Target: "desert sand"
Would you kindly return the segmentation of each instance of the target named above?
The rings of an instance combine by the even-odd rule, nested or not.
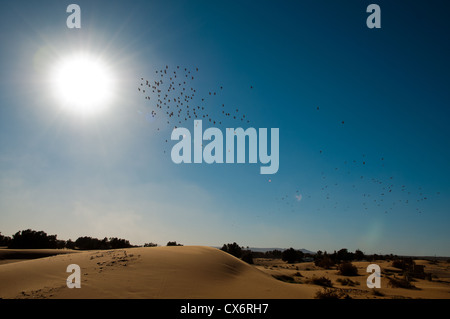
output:
[[[260,270],[230,255],[215,248],[200,246],[177,246],[171,247],[136,248],[101,251],[90,251],[55,256],[0,265],[0,298],[212,298],[313,298],[319,287],[312,285],[294,285],[277,280]],[[66,279],[70,274],[65,272],[68,264],[78,264],[81,268],[81,288],[68,289]]]
[[[8,249],[5,247],[0,249],[0,265],[4,264],[9,263],[17,262],[25,260],[34,259],[52,256],[63,254],[68,254],[77,253],[80,251],[65,249]]]
[[[341,293],[342,297],[348,296],[353,299],[450,299],[450,262],[444,261],[432,262],[428,260],[415,260],[416,264],[425,266],[425,273],[432,273],[432,281],[414,278],[411,283],[415,287],[411,289],[399,288],[395,288],[389,285],[389,278],[402,278],[402,271],[392,266],[392,261],[381,260],[370,262],[360,261],[351,263],[358,268],[358,276],[341,276],[335,266],[328,270],[315,266],[313,262],[288,264],[278,259],[254,259],[255,267],[263,271],[268,274],[289,282],[293,285],[297,284],[301,285],[310,281],[311,279],[324,277],[329,279],[332,284],[331,290]],[[369,275],[366,271],[368,265],[373,263],[378,264],[381,269],[381,288],[371,289],[368,288],[366,282]]]
[[[255,265],[250,265],[218,249],[204,246],[172,246],[77,252],[68,250],[58,255],[29,260],[13,259],[6,263],[0,264],[0,298],[70,298],[81,298],[85,299],[100,298],[157,298],[192,299],[199,298],[214,299],[218,298],[235,299],[312,299],[322,287],[310,282],[311,278],[324,276],[330,279],[334,290],[345,296],[358,299],[389,298],[450,298],[450,264],[445,261],[434,263],[424,260],[415,263],[425,265],[425,271],[433,274],[433,281],[417,279],[413,281],[415,289],[392,288],[388,284],[388,276],[395,276],[399,271],[391,267],[389,262],[382,261],[378,263],[382,269],[382,287],[375,292],[366,286],[367,273],[366,268],[369,262],[353,262],[358,268],[359,276],[347,277],[339,275],[336,269],[325,270],[317,267],[312,262],[289,264],[278,259],[255,259]],[[69,275],[66,271],[68,264],[78,264],[81,268],[81,288],[68,289],[65,281]],[[351,279],[352,285],[339,283],[339,279]],[[29,253],[39,253],[33,250]]]

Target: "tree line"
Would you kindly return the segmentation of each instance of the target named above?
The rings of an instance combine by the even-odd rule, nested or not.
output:
[[[286,262],[291,263],[313,260],[316,266],[324,268],[330,268],[338,264],[346,262],[364,260],[368,261],[381,260],[394,260],[400,258],[396,255],[379,255],[377,254],[367,255],[358,249],[354,252],[350,252],[345,248],[330,253],[319,251],[313,254],[305,253],[292,247],[284,250],[275,250],[263,252],[255,252],[245,248],[234,242],[222,245],[221,250],[226,252],[251,264],[253,263],[253,258],[264,258],[281,259]],[[57,239],[57,235],[49,235],[43,231],[37,231],[28,229],[17,232],[11,237],[0,234],[0,246],[18,249],[63,249],[96,250],[138,247],[138,246],[130,244],[129,240],[114,237],[99,239],[88,236],[80,237],[74,241],[70,239],[66,241]],[[169,241],[166,246],[183,246],[175,241]],[[155,247],[159,245],[154,243],[146,243],[142,247]]]
[[[264,252],[255,252],[240,246],[235,242],[232,243],[224,244],[221,249],[221,250],[226,252],[250,264],[253,264],[253,258],[264,258],[281,259],[290,263],[299,262],[303,261],[305,255],[302,251],[291,248],[283,251],[279,250],[276,250]]]
[[[281,259],[288,263],[292,263],[308,261],[314,261],[315,265],[327,269],[329,269],[334,266],[344,264],[345,267],[351,261],[356,261],[395,260],[399,259],[399,256],[391,254],[382,255],[376,254],[367,255],[358,249],[354,252],[350,252],[346,247],[332,253],[323,252],[319,250],[315,253],[305,253],[300,250],[297,250],[291,247],[291,248],[283,250],[275,250],[263,252],[255,252],[238,245],[236,242],[222,245],[221,250],[226,252],[251,264],[253,263],[253,258],[262,258]]]
[[[26,230],[18,231],[11,237],[0,234],[0,246],[6,246],[12,249],[61,249],[65,248],[69,249],[92,250],[126,248],[133,247],[128,240],[115,237],[105,238],[102,239],[94,238],[88,236],[80,237],[74,241],[70,239],[66,241],[57,239],[57,235],[49,235],[43,231],[37,231],[29,229]]]
[[[95,250],[101,250],[125,248],[138,247],[138,246],[130,244],[129,240],[113,237],[100,239],[87,236],[80,237],[73,241],[71,239],[67,240],[61,240],[57,239],[57,235],[49,235],[43,231],[36,231],[31,229],[27,229],[16,232],[12,237],[2,235],[0,231],[0,247],[7,247],[11,249],[62,249]],[[183,245],[174,241],[169,241],[166,246],[183,246]],[[143,245],[143,247],[155,247],[159,245],[151,242]]]

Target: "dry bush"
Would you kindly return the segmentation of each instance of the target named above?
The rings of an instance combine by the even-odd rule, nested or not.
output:
[[[343,278],[338,278],[336,281],[342,285],[345,286],[353,286],[361,284],[358,282],[353,281],[350,279],[346,278],[342,279]]]
[[[321,291],[317,291],[315,295],[315,299],[351,299],[351,297],[347,294],[340,290],[332,289],[329,288],[325,288]]]
[[[392,287],[393,288],[415,289],[417,288],[412,284],[411,285],[411,281],[406,278],[399,279],[390,277],[388,285]]]
[[[293,277],[286,275],[272,275],[275,279],[286,282],[291,283],[296,283],[295,279]]]
[[[356,276],[358,275],[358,271],[356,266],[349,262],[344,262],[340,264],[338,268],[340,275],[347,276]]]
[[[318,267],[320,267],[326,269],[331,269],[332,266],[334,266],[334,262],[328,257],[323,257],[319,259],[316,259],[314,262],[314,264]]]
[[[313,277],[306,281],[308,282],[306,283],[313,284],[325,287],[333,287],[332,283],[330,279],[323,276],[321,277]]]

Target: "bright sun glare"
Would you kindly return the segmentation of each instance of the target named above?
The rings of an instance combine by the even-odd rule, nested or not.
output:
[[[91,114],[96,113],[104,109],[111,100],[113,89],[113,82],[112,75],[109,68],[98,58],[84,54],[73,56],[63,59],[56,63],[53,71],[52,78],[53,88],[58,100],[65,107],[73,111],[84,114]]]

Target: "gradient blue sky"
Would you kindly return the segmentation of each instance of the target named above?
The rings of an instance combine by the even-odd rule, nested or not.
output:
[[[305,248],[312,250],[360,249],[367,253],[383,253],[450,256],[450,152],[449,97],[450,51],[448,15],[450,4],[445,1],[42,1],[1,1],[0,27],[0,230],[5,236],[27,228],[45,231],[63,240],[88,235],[100,238],[114,236],[125,238],[136,244],[174,240],[189,245],[219,245],[235,241],[244,246]],[[166,126],[157,131],[155,121],[148,121],[144,115],[153,107],[137,90],[141,76],[150,79],[165,65],[191,69],[198,67],[195,83],[199,96],[213,90],[221,93],[203,103],[211,116],[220,117],[220,103],[246,114],[252,127],[280,128],[280,169],[276,175],[259,175],[259,164],[176,165],[170,160],[171,128]],[[56,59],[74,52],[87,52],[101,57],[113,70],[118,80],[113,103],[100,114],[85,118],[63,109],[54,98],[46,78]],[[66,28],[66,6],[74,2],[81,6],[83,28],[76,30]],[[366,7],[373,2],[381,6],[382,29],[368,29]],[[241,127],[241,122],[226,120],[216,128]],[[192,122],[182,125],[192,130]]]

